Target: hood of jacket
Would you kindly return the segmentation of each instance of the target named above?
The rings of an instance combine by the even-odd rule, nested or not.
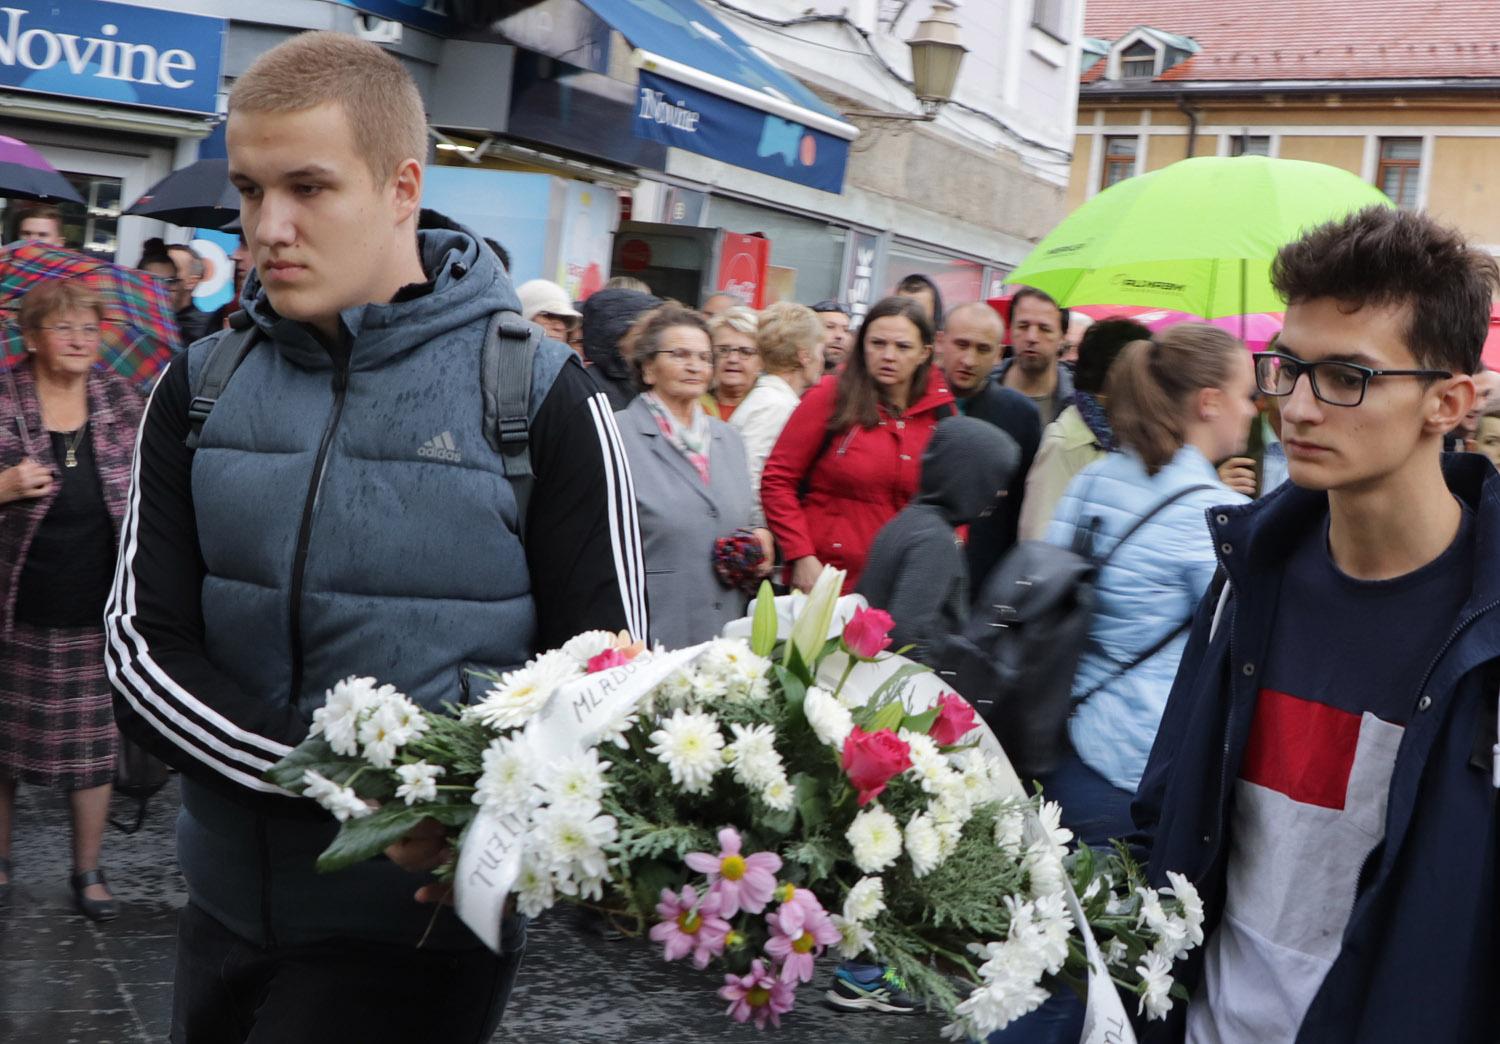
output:
[[[662,304],[662,299],[642,292],[620,288],[602,289],[591,295],[582,305],[582,327],[585,359],[615,381],[629,381],[631,377],[630,367],[619,352],[619,341],[641,314]]]
[[[959,525],[974,522],[995,506],[998,494],[1007,489],[1020,461],[1020,448],[1010,435],[985,421],[959,416],[938,423],[923,455],[918,502],[937,507],[951,525]]]
[[[435,211],[423,210],[419,221],[418,242],[421,263],[431,285],[430,291],[392,302],[358,305],[339,313],[347,344],[351,347],[350,367],[354,370],[374,369],[441,336],[499,310],[519,311],[520,303],[506,269],[478,236]],[[329,351],[309,325],[277,314],[256,272],[252,271],[242,291],[241,304],[252,319],[290,360],[311,369],[330,369],[334,363]]]

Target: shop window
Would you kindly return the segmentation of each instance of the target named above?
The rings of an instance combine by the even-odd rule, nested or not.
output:
[[[1260,156],[1267,157],[1271,156],[1269,135],[1255,135],[1241,134],[1230,139],[1230,156]]]
[[[1120,74],[1122,79],[1152,79],[1156,76],[1157,49],[1152,45],[1144,41],[1138,41],[1121,51]]]
[[[1403,209],[1414,209],[1417,205],[1418,185],[1420,174],[1422,143],[1421,138],[1381,138],[1380,143],[1380,153],[1376,184],[1397,206]]]
[[[54,204],[62,214],[62,230],[64,241],[69,248],[82,251],[106,261],[114,261],[119,246],[118,222],[121,215],[123,183],[120,178],[63,171],[63,175],[85,201],[84,205],[65,200]],[[5,210],[5,242],[13,242],[18,238],[20,214],[33,204],[28,200],[11,200]],[[135,259],[120,259],[131,262]]]
[[[1136,166],[1139,139],[1135,136],[1107,136],[1105,140],[1101,184],[1101,189],[1108,188],[1134,175]]]
[[[1066,42],[1065,25],[1067,13],[1067,0],[1033,0],[1032,15],[1032,26],[1039,29],[1060,40]]]

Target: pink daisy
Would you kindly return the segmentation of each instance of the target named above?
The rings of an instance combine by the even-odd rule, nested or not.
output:
[[[799,888],[792,898],[766,917],[773,932],[765,945],[766,952],[780,962],[779,979],[785,983],[808,982],[814,978],[814,962],[826,947],[840,941],[841,934],[811,892]]]
[[[774,853],[760,852],[745,856],[740,855],[742,842],[739,834],[733,827],[725,827],[717,834],[722,849],[717,856],[702,852],[688,853],[685,858],[686,866],[709,877],[710,893],[721,898],[720,914],[731,918],[742,910],[752,914],[759,914],[770,901],[777,885],[775,875],[782,865],[782,859]]]
[[[701,970],[706,968],[709,960],[723,954],[730,925],[720,914],[720,900],[710,892],[699,902],[695,888],[688,884],[679,896],[664,888],[656,908],[661,921],[650,929],[650,939],[664,945],[664,956],[667,961],[672,961],[692,953],[694,966]]]
[[[718,995],[731,1003],[725,1014],[742,1023],[754,1019],[757,1029],[764,1029],[767,1021],[779,1028],[781,1015],[790,1011],[794,1007],[795,987],[790,983],[782,981],[766,968],[763,960],[757,959],[752,962],[750,974],[741,976],[726,973],[723,987],[719,988]]]

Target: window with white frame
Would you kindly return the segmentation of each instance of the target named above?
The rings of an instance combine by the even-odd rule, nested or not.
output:
[[[1271,140],[1269,135],[1240,134],[1233,136],[1230,140],[1230,156],[1258,156],[1269,157],[1271,153]]]
[[[1032,25],[1061,40],[1066,41],[1067,0],[1033,0],[1032,15]]]
[[[1137,136],[1105,136],[1100,188],[1106,189],[1134,175],[1136,166],[1139,143]]]
[[[1417,204],[1423,141],[1419,138],[1380,138],[1379,164],[1375,184],[1401,209],[1415,209]]]
[[[1122,50],[1120,60],[1120,79],[1152,79],[1156,76],[1157,48],[1144,41],[1138,41]]]

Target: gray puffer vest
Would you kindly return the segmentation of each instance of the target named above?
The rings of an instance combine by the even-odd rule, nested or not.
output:
[[[348,365],[337,363],[306,327],[276,315],[254,281],[246,290],[250,315],[265,334],[225,389],[203,427],[191,477],[205,575],[201,604],[208,657],[252,694],[267,701],[292,700],[308,719],[335,682],[351,675],[374,676],[431,709],[466,698],[468,670],[518,666],[534,652],[535,616],[515,497],[483,429],[480,359],[489,316],[519,306],[506,272],[474,236],[452,227],[421,232],[422,262],[435,287],[416,299],[346,310]],[[410,899],[420,881],[380,859],[332,876],[313,873],[312,862],[334,833],[334,824],[295,822],[250,812],[184,779],[184,810],[179,825],[180,858],[192,899],[238,934],[267,945],[342,936],[416,943],[433,912]],[[544,339],[532,364],[532,419],[570,354],[566,347]],[[447,913],[429,944],[472,945],[473,938]],[[196,379],[213,342],[190,348],[189,376]]]

